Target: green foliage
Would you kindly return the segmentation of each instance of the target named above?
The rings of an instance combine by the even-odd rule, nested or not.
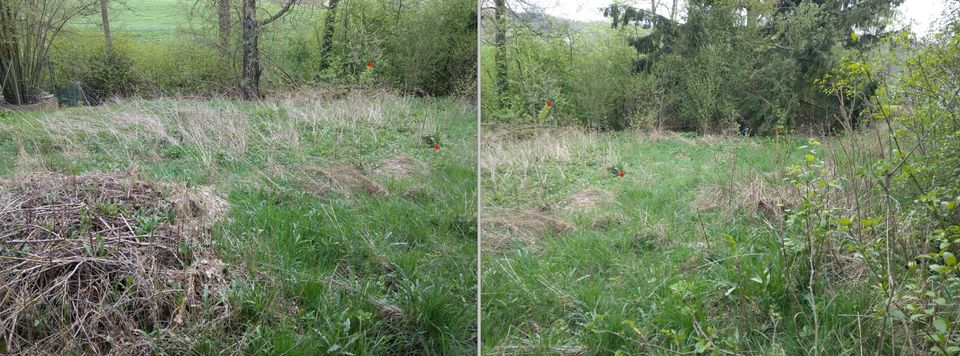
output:
[[[433,96],[463,94],[470,95],[475,93],[476,59],[476,14],[475,3],[464,1],[418,0],[389,5],[375,0],[343,1],[338,7],[328,68],[320,69],[320,51],[323,26],[318,26],[325,18],[326,11],[318,11],[288,19],[265,36],[276,43],[263,46],[281,52],[279,65],[287,75],[304,82],[341,83],[359,83],[371,85],[388,85],[410,93]],[[375,63],[373,72],[367,70],[368,62]]]
[[[392,84],[404,90],[428,95],[475,94],[476,88],[476,40],[477,36],[476,3],[471,1],[414,1],[403,5],[418,9],[404,14],[397,20],[396,27],[391,29],[382,55],[385,59],[384,74],[389,77]]]
[[[625,5],[613,5],[605,11],[616,28],[632,24],[653,30],[627,39],[641,56],[635,61],[636,71],[642,75],[652,75],[666,91],[664,100],[671,109],[663,112],[672,126],[682,129],[695,129],[701,132],[727,131],[737,126],[755,133],[768,133],[781,125],[812,131],[827,131],[837,125],[833,119],[839,110],[834,99],[822,92],[814,85],[834,64],[837,54],[847,43],[842,40],[856,26],[877,25],[898,1],[873,1],[851,4],[850,13],[831,11],[839,1],[819,3],[803,2],[776,8],[760,2],[709,1],[690,3],[685,23],[676,23],[663,17]],[[866,46],[869,41],[852,41],[855,46]],[[883,26],[869,29],[881,34]],[[863,9],[888,9],[871,13]]]
[[[960,23],[955,16],[945,32],[937,35],[937,41],[914,47],[913,55],[907,59],[903,82],[894,87],[887,105],[903,105],[915,109],[897,119],[907,128],[896,133],[906,145],[915,143],[929,148],[921,153],[903,146],[887,165],[888,169],[897,172],[901,189],[914,199],[914,204],[902,214],[916,214],[923,216],[925,241],[920,242],[929,247],[910,264],[913,278],[905,282],[906,292],[896,298],[906,307],[892,311],[895,319],[903,320],[920,329],[924,340],[932,353],[950,355],[960,353],[960,326],[957,317],[960,313],[960,271],[956,256],[960,255],[960,184],[956,177],[960,170],[960,122],[956,92],[960,87],[955,80],[936,80],[932,78],[956,78],[960,73],[956,64],[960,55]],[[890,117],[890,109],[882,109],[881,117]]]
[[[938,35],[936,42],[914,42],[906,35],[882,38],[884,46],[872,52],[855,51],[822,81],[826,93],[868,103],[869,111],[861,113],[846,108],[849,115],[863,116],[888,130],[879,143],[886,143],[889,151],[858,168],[880,199],[871,201],[859,197],[855,211],[839,202],[831,202],[828,197],[842,194],[809,191],[804,194],[820,200],[820,204],[803,206],[821,219],[812,231],[822,237],[841,236],[851,242],[848,249],[869,265],[877,293],[884,298],[884,304],[874,306],[874,317],[884,324],[903,324],[924,350],[932,353],[950,355],[960,352],[960,328],[954,325],[960,302],[960,275],[957,268],[957,244],[960,240],[960,216],[955,208],[960,201],[956,171],[960,156],[957,145],[958,130],[957,82],[930,80],[934,77],[956,77],[958,67],[952,65],[960,55],[959,38],[951,30]],[[898,71],[895,81],[883,78],[876,86],[878,73]],[[848,218],[835,212],[857,213],[857,218]],[[837,244],[824,246],[827,251],[840,248]],[[828,186],[840,186],[838,180]],[[913,202],[899,205],[897,201]],[[854,42],[861,37],[852,35]]]
[[[644,79],[622,74],[629,71],[633,55],[618,34],[601,26],[591,26],[581,31],[569,31],[570,24],[550,22],[542,27],[554,29],[543,36],[521,27],[515,28],[506,43],[508,83],[506,97],[502,98],[496,95],[493,46],[482,46],[483,61],[481,77],[482,103],[486,117],[492,122],[528,122],[566,124],[580,124],[585,126],[618,129],[624,128],[634,121],[643,121],[639,110]],[[554,105],[550,110],[544,110],[546,101],[552,101]]]

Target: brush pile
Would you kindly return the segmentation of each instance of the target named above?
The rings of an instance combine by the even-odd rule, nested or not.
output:
[[[201,224],[203,199],[191,200],[184,194],[185,188],[160,185],[138,179],[134,174],[67,176],[45,174],[0,181],[0,353],[53,354],[70,353],[97,354],[147,354],[159,350],[175,350],[188,343],[189,330],[212,327],[222,322],[230,310],[223,292],[228,284],[224,264],[215,258],[209,243],[210,224]]]

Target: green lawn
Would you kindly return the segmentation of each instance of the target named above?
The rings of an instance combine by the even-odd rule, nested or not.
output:
[[[188,351],[203,354],[225,349],[248,354],[310,354],[319,351],[377,354],[400,352],[422,354],[470,354],[475,352],[476,238],[476,123],[474,106],[456,99],[402,97],[377,91],[354,92],[345,96],[311,92],[263,102],[170,100],[126,101],[112,105],[6,116],[0,123],[0,177],[46,171],[74,174],[135,170],[146,179],[209,188],[231,205],[226,219],[215,228],[215,247],[234,277],[228,294],[232,313],[225,330],[214,330],[190,342]],[[421,138],[426,135],[438,135],[441,149],[433,150]],[[154,345],[163,350],[163,339]]]
[[[674,353],[698,351],[773,354],[803,354],[814,341],[811,313],[802,284],[805,276],[783,275],[780,235],[775,232],[783,225],[783,213],[776,204],[789,204],[782,173],[785,167],[803,160],[804,138],[718,138],[669,133],[651,134],[628,132],[599,133],[570,128],[552,129],[489,127],[483,129],[481,159],[483,200],[482,215],[483,283],[482,318],[483,352],[494,354],[529,353],[608,354]],[[831,281],[817,297],[820,345],[831,355],[870,346],[875,335],[863,335],[877,323],[856,316],[868,313],[875,298],[868,287],[846,290],[847,284]],[[622,179],[609,169],[615,166],[624,170]]]

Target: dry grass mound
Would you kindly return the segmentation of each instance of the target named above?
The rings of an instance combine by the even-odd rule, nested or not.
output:
[[[382,196],[388,196],[389,192],[383,185],[369,178],[362,172],[355,167],[343,165],[330,168],[307,167],[302,169],[300,177],[303,181],[308,182],[311,191],[322,194],[324,193],[335,192],[345,196],[350,196],[356,190],[363,190],[373,195]]]
[[[684,144],[691,145],[695,145],[696,143],[695,141],[687,138],[681,135],[676,132],[670,131],[669,133],[672,138]]]
[[[700,186],[698,198],[691,203],[691,208],[697,212],[718,209],[726,216],[762,213],[770,214],[782,219],[786,209],[795,206],[795,201],[789,198],[781,188],[770,185],[759,175],[754,177],[737,181],[731,184],[723,185],[710,185]]]
[[[414,158],[406,156],[397,156],[382,160],[374,170],[374,173],[383,175],[387,175],[401,177],[408,176],[415,173],[427,171],[429,167],[427,164]]]
[[[484,217],[483,222],[484,237],[482,242],[485,250],[496,250],[506,247],[510,240],[519,240],[527,242],[531,242],[536,238],[549,233],[562,233],[571,232],[576,229],[574,225],[568,222],[534,210],[527,211],[515,211],[505,212],[489,217]]]
[[[160,348],[169,350],[188,343],[183,335],[191,330],[211,329],[227,317],[229,308],[221,291],[228,285],[224,264],[216,259],[211,249],[200,242],[200,237],[210,231],[177,218],[177,204],[170,193],[173,189],[138,179],[134,174],[66,176],[48,175],[29,176],[0,182],[0,352],[32,354],[149,354]],[[181,192],[180,199],[192,202],[198,211],[205,211],[204,198],[194,199]]]
[[[217,195],[210,186],[205,187],[201,187],[195,190],[189,189],[183,186],[178,186],[173,189],[173,192],[169,199],[173,204],[177,218],[183,223],[194,226],[204,228],[211,228],[213,224],[223,219],[229,210],[229,204],[222,198]]]
[[[607,191],[591,187],[569,196],[566,201],[564,208],[568,210],[577,210],[582,211],[595,209],[606,202],[607,203],[612,202],[615,198],[613,194]]]

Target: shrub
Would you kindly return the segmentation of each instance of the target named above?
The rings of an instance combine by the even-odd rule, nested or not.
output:
[[[114,36],[114,55],[106,55],[102,41],[98,37],[79,34],[73,36],[65,36],[57,42],[52,60],[55,68],[53,86],[62,88],[75,81],[80,83],[89,102],[98,103],[113,95],[134,95],[147,96],[192,94],[199,95],[221,95],[232,90],[234,86],[232,67],[230,63],[225,63],[217,50],[188,41],[173,41],[160,43],[148,42],[136,42],[129,37]]]

